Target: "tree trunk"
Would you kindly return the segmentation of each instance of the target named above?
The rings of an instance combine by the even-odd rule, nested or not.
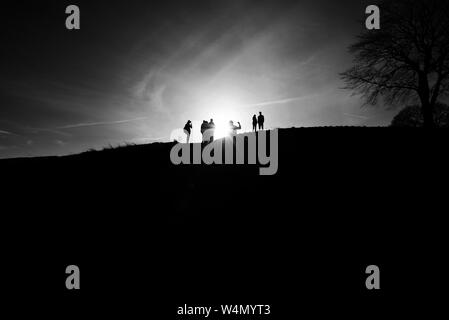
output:
[[[423,124],[424,128],[434,128],[435,126],[435,122],[433,109],[434,109],[430,102],[424,102],[423,101],[422,106]]]
[[[434,103],[431,102],[430,91],[427,74],[423,72],[419,72],[419,94],[421,101],[421,110],[423,118],[423,124],[424,128],[431,128],[435,127],[434,114],[433,116]]]

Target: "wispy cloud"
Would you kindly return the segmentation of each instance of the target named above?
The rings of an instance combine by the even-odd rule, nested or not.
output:
[[[165,76],[157,70],[150,70],[144,77],[144,78],[135,85],[131,90],[133,97],[141,101],[148,103],[150,107],[159,112],[164,111],[164,101],[163,97],[167,87],[165,83]]]
[[[13,135],[13,133],[7,131],[1,130],[0,129],[0,134],[7,135]]]
[[[248,105],[248,107],[256,107],[274,105],[279,104],[283,104],[300,100],[304,99],[304,97],[292,97],[294,98],[289,98],[277,100],[267,101]]]
[[[147,117],[142,117],[138,118],[122,120],[104,122],[100,122],[80,123],[57,127],[56,129],[60,130],[65,129],[69,129],[87,127],[100,126],[111,125],[115,125],[120,124],[133,122],[146,120],[149,118]]]
[[[66,145],[66,142],[65,142],[61,140],[55,140],[55,143],[60,146],[61,146],[61,147]]]
[[[320,94],[311,94],[309,95],[308,95],[293,97],[281,99],[267,101],[263,101],[263,102],[246,105],[246,107],[255,107],[268,106],[282,104],[291,103],[289,102],[294,102],[310,98],[314,96],[318,96]]]
[[[370,117],[359,115],[347,113],[344,113],[345,116],[352,118],[354,118],[362,120],[369,120],[370,118]]]
[[[69,133],[58,130],[48,129],[36,128],[38,129],[32,129],[31,133],[36,134],[43,132],[45,133],[49,133],[66,137],[72,137],[73,135]]]
[[[131,140],[135,143],[144,143],[159,142],[165,140],[169,140],[170,137],[168,136],[165,136],[161,137],[154,137],[142,138],[138,138]]]

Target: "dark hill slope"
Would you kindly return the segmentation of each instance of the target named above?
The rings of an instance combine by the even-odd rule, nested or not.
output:
[[[446,151],[448,131],[426,131],[385,128],[313,128],[309,129],[281,129],[279,135],[279,170],[275,176],[259,176],[258,166],[242,165],[238,166],[172,165],[169,158],[171,143],[140,145],[60,157],[0,160],[0,168],[7,207],[26,219],[19,222],[31,221],[48,226],[63,223],[69,211],[74,212],[82,229],[99,229],[114,234],[116,228],[145,228],[148,221],[159,226],[174,223],[204,223],[209,220],[225,223],[231,218],[231,225],[236,221],[265,221],[290,226],[289,220],[305,219],[312,223],[319,222],[321,229],[345,221],[352,224],[366,217],[376,217],[397,222],[400,216],[408,217],[403,222],[413,219],[411,211],[429,214],[437,211],[435,207],[444,197],[445,189],[439,184],[446,183],[448,157]],[[387,229],[391,224],[383,224]]]
[[[441,256],[438,252],[443,239],[443,212],[447,210],[448,161],[447,144],[449,130],[430,131],[384,128],[312,128],[308,129],[281,129],[279,133],[279,170],[276,176],[259,176],[257,166],[173,166],[169,158],[171,143],[133,146],[64,157],[0,160],[2,190],[2,226],[8,230],[3,235],[20,248],[11,250],[10,261],[21,261],[19,269],[14,263],[12,269],[26,271],[27,262],[43,261],[48,279],[57,266],[79,261],[92,271],[85,279],[92,280],[95,289],[106,290],[109,283],[106,278],[98,278],[95,274],[105,274],[104,265],[118,266],[128,277],[117,285],[131,294],[136,286],[147,286],[160,289],[161,295],[207,297],[232,294],[235,299],[250,293],[255,297],[281,298],[285,282],[302,289],[312,296],[325,288],[332,291],[346,286],[358,293],[360,278],[364,279],[362,268],[374,261],[387,267],[390,277],[412,261],[422,267]],[[402,289],[409,284],[405,276],[390,284],[390,289]],[[325,274],[337,272],[330,289]],[[210,286],[211,279],[220,279],[220,286]],[[289,296],[285,296],[284,307],[289,309]],[[155,277],[141,277],[147,271]]]

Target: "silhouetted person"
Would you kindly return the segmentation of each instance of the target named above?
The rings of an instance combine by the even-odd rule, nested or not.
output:
[[[213,120],[214,119],[211,119],[208,125],[208,127],[210,131],[210,141],[213,142],[214,140],[214,134],[216,126]]]
[[[240,122],[238,122],[238,126],[235,126],[233,121],[231,121],[229,122],[230,128],[230,133],[231,135],[235,135],[237,134],[237,130],[241,130],[241,126]]]
[[[203,122],[201,126],[202,142],[207,142],[206,140],[205,133],[209,128],[209,123],[205,120],[203,120]]]
[[[258,122],[257,117],[255,114],[252,119],[253,131],[256,132],[257,130],[257,126]]]
[[[257,120],[258,124],[259,130],[264,130],[264,123],[265,119],[263,115],[262,116],[262,112],[259,112],[259,115]]]
[[[190,137],[192,128],[192,123],[189,119],[184,128],[184,131],[187,137],[187,143],[191,142],[190,141]]]

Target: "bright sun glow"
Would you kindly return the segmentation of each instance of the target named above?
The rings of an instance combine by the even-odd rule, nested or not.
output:
[[[229,120],[227,120],[223,118],[215,118],[214,121],[216,125],[216,129],[214,135],[216,139],[219,139],[225,137],[229,135]]]
[[[236,121],[237,111],[239,108],[239,103],[235,100],[228,96],[220,96],[212,98],[213,104],[212,111],[214,122],[216,126],[214,137],[218,139],[225,137],[229,135],[230,131],[229,121],[231,120]]]
[[[238,92],[230,89],[229,90],[212,88],[203,88],[199,87],[195,94],[195,118],[191,119],[193,123],[192,133],[190,137],[190,142],[198,143],[202,141],[201,133],[200,130],[203,120],[208,122],[213,118],[215,125],[214,139],[220,139],[230,135],[230,127],[229,122],[234,120],[235,126],[240,121],[243,127],[248,117],[247,113],[242,111],[243,103]],[[186,136],[183,130],[181,129],[172,134],[172,140],[182,141],[186,141]],[[244,128],[239,132],[243,132]]]

